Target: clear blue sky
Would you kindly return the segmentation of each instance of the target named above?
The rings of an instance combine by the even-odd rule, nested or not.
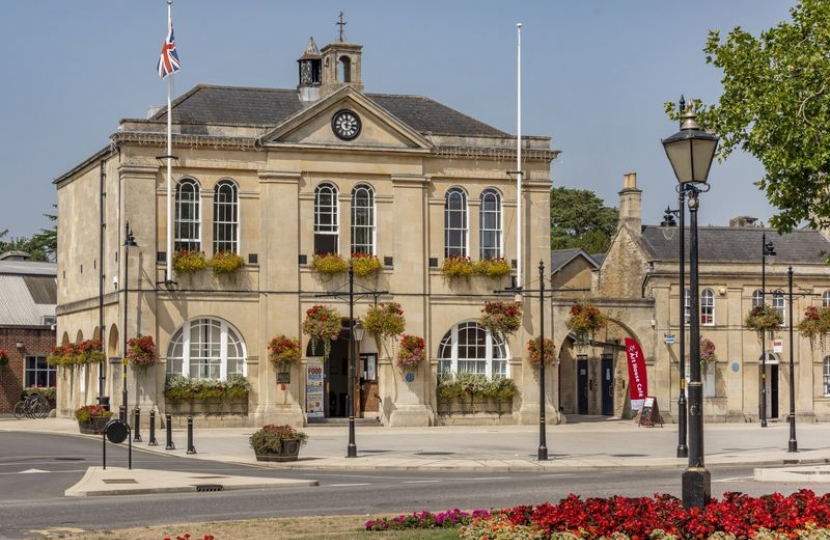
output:
[[[289,88],[297,86],[297,60],[310,36],[321,46],[336,39],[335,19],[342,8],[346,12],[348,41],[364,44],[363,73],[366,92],[426,95],[512,134],[516,129],[516,22],[523,22],[524,134],[552,135],[554,147],[563,152],[552,168],[554,185],[591,189],[615,207],[624,172],[636,171],[643,194],[644,223],[658,223],[667,204],[676,204],[673,176],[659,140],[678,128],[664,116],[663,103],[684,94],[712,102],[720,93],[720,72],[705,63],[702,47],[709,29],[729,30],[739,25],[755,34],[788,18],[792,0],[696,0],[688,3],[653,0],[488,1],[468,0],[274,2],[263,0],[174,0],[174,26],[183,70],[175,77],[177,95],[198,83]],[[144,116],[148,107],[165,101],[165,86],[153,71],[166,29],[165,0],[2,1],[0,15],[2,129],[0,136],[2,201],[0,205],[0,230],[8,228],[11,236],[30,235],[50,224],[41,214],[51,212],[57,196],[52,180],[105,145],[121,118]],[[754,184],[763,170],[750,156],[737,155],[712,169],[712,190],[702,199],[701,224],[726,224],[736,214],[754,215],[766,221],[774,212]]]

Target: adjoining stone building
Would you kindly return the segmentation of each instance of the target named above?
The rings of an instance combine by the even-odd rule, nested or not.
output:
[[[359,416],[374,417],[388,425],[428,425],[440,422],[435,395],[438,368],[514,378],[520,391],[502,415],[467,415],[466,422],[538,422],[538,383],[524,359],[526,341],[538,334],[538,306],[527,306],[521,331],[503,341],[476,324],[485,300],[495,298],[493,291],[510,285],[511,276],[446,279],[439,268],[447,257],[502,258],[517,265],[516,226],[515,137],[425,97],[364,93],[362,78],[362,46],[338,41],[318,50],[312,39],[299,61],[299,85],[295,90],[198,85],[173,102],[174,249],[204,252],[209,259],[220,251],[241,254],[247,265],[231,277],[212,275],[210,271],[166,276],[167,238],[165,155],[167,110],[159,110],[145,119],[123,119],[107,146],[55,180],[58,193],[58,335],[62,344],[100,335],[110,362],[83,372],[63,370],[71,384],[60,387],[59,414],[68,416],[76,406],[97,401],[99,376],[114,407],[120,405],[123,346],[125,336],[152,335],[158,348],[159,363],[144,372],[128,373],[129,404],[170,413],[163,394],[166,375],[220,378],[242,373],[252,385],[246,412],[199,419],[215,425],[301,424],[309,419],[309,367],[318,366],[324,374],[321,414],[327,417],[345,416],[347,339],[334,340],[330,357],[324,364],[300,330],[307,309],[325,303],[347,318],[349,305],[341,298],[320,298],[322,294],[345,290],[346,275],[324,276],[309,268],[313,255],[334,252],[348,258],[353,252],[377,256],[384,266],[377,276],[357,279],[356,318],[376,301],[399,301],[406,315],[406,333],[425,337],[428,358],[410,382],[393,362],[394,351],[379,350],[368,335],[360,345]],[[530,270],[549,253],[550,162],[556,157],[549,136],[522,138],[525,179],[522,195],[523,267]],[[302,339],[302,364],[281,377],[268,359],[268,340],[279,334]],[[125,224],[129,223],[138,246],[125,249]],[[548,419],[559,421],[551,404]]]
[[[665,420],[675,420],[679,393],[679,331],[687,331],[687,363],[688,359],[688,309],[684,326],[679,320],[679,228],[643,225],[640,208],[641,191],[637,186],[635,173],[626,174],[620,197],[620,223],[607,254],[599,258],[583,253],[570,256],[551,278],[557,288],[579,288],[591,282],[590,293],[564,293],[553,301],[554,331],[561,349],[559,370],[560,406],[565,414],[603,414],[623,416],[630,415],[627,363],[622,344],[625,336],[639,340],[647,361],[649,393],[657,398]],[[785,420],[789,410],[789,363],[788,312],[792,309],[795,326],[809,306],[830,306],[830,272],[826,262],[830,242],[818,231],[798,230],[782,235],[773,230],[759,227],[755,218],[744,216],[732,220],[729,227],[704,226],[699,228],[699,251],[701,336],[714,342],[717,361],[703,372],[705,417],[707,421],[750,422],[759,420],[762,355],[761,341],[756,333],[745,328],[744,320],[753,306],[761,305],[762,235],[773,242],[777,256],[766,258],[766,302],[784,314],[785,325],[775,333],[783,352],[773,352],[773,344],[767,340],[766,382],[767,418]],[[800,336],[796,328],[794,338],[796,414],[808,420],[830,420],[830,357],[820,344]],[[577,350],[564,324],[573,298],[588,297],[611,318],[608,327],[595,337],[590,346]],[[787,266],[793,266],[795,293],[791,308],[787,295]],[[687,266],[690,241],[686,230]],[[717,196],[714,188],[705,198]]]

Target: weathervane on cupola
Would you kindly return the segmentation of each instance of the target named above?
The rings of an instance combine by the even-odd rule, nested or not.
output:
[[[344,11],[341,10],[339,13],[339,21],[334,24],[339,25],[339,43],[345,43],[345,25],[347,24],[344,19]]]

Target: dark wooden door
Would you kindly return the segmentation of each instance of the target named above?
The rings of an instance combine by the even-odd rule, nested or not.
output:
[[[588,414],[589,407],[588,403],[589,382],[588,367],[588,363],[587,359],[579,359],[577,362],[577,388],[578,410],[578,414]]]
[[[609,356],[604,356],[602,359],[602,363],[601,367],[602,371],[601,375],[602,379],[601,389],[602,393],[602,414],[605,415],[612,416],[614,412],[614,397],[613,390],[614,386],[613,373],[613,358]]]

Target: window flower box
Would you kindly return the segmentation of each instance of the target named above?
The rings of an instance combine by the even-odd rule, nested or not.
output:
[[[208,263],[203,252],[180,250],[174,253],[173,258],[173,268],[176,274],[183,275],[191,275],[207,268]]]
[[[488,277],[495,278],[499,278],[512,274],[512,267],[504,258],[497,258],[495,259],[484,259],[480,260],[475,263],[475,270],[477,274]]]
[[[469,257],[458,257],[452,256],[444,259],[441,269],[442,274],[450,279],[460,277],[469,277],[475,275],[476,271],[475,265],[471,261]]]
[[[220,251],[214,255],[209,264],[214,275],[218,277],[223,276],[229,276],[233,275],[245,267],[245,260],[239,255],[232,252],[224,252]]]
[[[349,263],[338,254],[328,253],[330,254],[319,255],[315,254],[310,265],[313,270],[320,274],[331,276],[348,272]]]
[[[367,277],[377,273],[384,267],[377,256],[365,254],[352,254],[351,261],[354,275],[361,277]]]

